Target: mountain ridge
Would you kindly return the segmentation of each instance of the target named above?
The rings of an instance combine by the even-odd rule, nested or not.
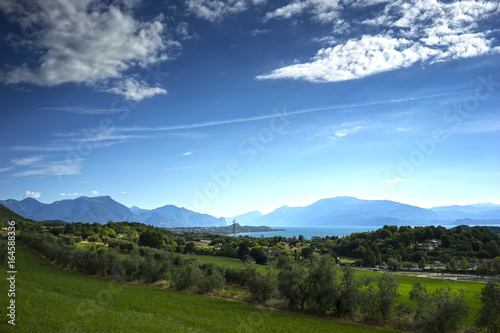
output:
[[[276,227],[291,226],[309,226],[370,225],[374,226],[387,224],[398,225],[425,225],[434,224],[451,225],[467,219],[479,223],[487,221],[500,224],[500,205],[484,203],[460,206],[456,205],[432,207],[428,209],[388,200],[365,200],[347,196],[321,199],[307,206],[291,207],[285,205],[265,215],[258,211],[253,211],[230,218],[218,218],[212,215],[195,212],[185,208],[169,204],[153,209],[143,209],[136,206],[127,207],[107,196],[89,197],[82,196],[74,199],[63,199],[47,205],[32,198],[26,198],[20,201],[12,199],[0,200],[1,204],[23,217],[35,220],[61,220],[67,222],[94,222],[105,223],[111,220],[115,222],[128,220],[166,228],[181,227],[200,227],[223,226],[230,225],[235,218],[239,224],[253,226],[271,226]]]

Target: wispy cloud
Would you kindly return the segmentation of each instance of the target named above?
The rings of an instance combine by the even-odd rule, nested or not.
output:
[[[78,107],[68,106],[64,106],[60,107],[42,107],[38,109],[43,110],[51,110],[69,113],[73,113],[91,115],[103,115],[110,114],[123,113],[128,110],[125,108],[112,108],[114,109],[108,108],[109,109],[103,108]]]
[[[192,154],[194,152],[189,151],[184,153],[183,152],[183,156],[188,156]]]
[[[99,195],[100,194],[99,191],[95,190],[94,189],[91,193],[94,195]]]
[[[180,167],[171,167],[171,168],[169,167],[165,168],[165,171],[177,171],[188,170],[196,168],[196,166],[184,166]]]
[[[75,175],[80,174],[82,165],[83,159],[68,159],[66,160],[45,162],[41,163],[31,166],[29,170],[18,172],[14,174],[14,177],[42,176],[56,176]]]
[[[12,167],[6,167],[4,168],[0,168],[0,172],[5,172],[10,170],[14,168]]]
[[[25,157],[27,158],[12,159],[11,161],[14,165],[19,166],[28,166],[41,161],[45,159],[45,156],[41,155],[35,155],[37,156]]]
[[[25,192],[24,198],[32,198],[36,199],[40,198],[42,193],[40,192],[33,192],[28,190],[28,191]]]

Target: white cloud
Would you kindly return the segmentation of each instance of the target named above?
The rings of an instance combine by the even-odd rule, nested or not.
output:
[[[250,35],[255,37],[261,35],[269,33],[273,30],[270,29],[255,29],[251,31],[250,30]]]
[[[66,197],[81,196],[85,194],[83,193],[79,193],[76,192],[72,193],[60,193],[61,196]]]
[[[277,18],[286,18],[305,13],[310,13],[317,22],[332,24],[334,34],[341,38],[323,36],[321,40],[327,41],[333,46],[320,49],[312,59],[302,63],[295,63],[258,76],[257,79],[302,79],[313,82],[334,82],[361,78],[378,73],[411,66],[416,63],[431,64],[437,62],[473,57],[490,53],[500,53],[500,47],[489,29],[495,24],[494,20],[498,18],[499,10],[497,1],[483,1],[465,0],[448,3],[433,0],[359,1],[352,3],[345,2],[341,6],[337,1],[315,0],[294,1],[272,12],[266,14],[266,19]],[[370,6],[376,3],[386,3],[378,13],[373,6],[363,14],[372,16],[363,20],[346,22],[342,17],[347,6],[361,7]],[[361,31],[377,31],[374,35],[352,36],[344,41],[348,32],[358,30],[349,28],[353,24]]]
[[[34,156],[29,157],[25,158],[13,159],[11,161],[14,165],[19,166],[28,166],[41,161],[46,157],[42,155],[36,155]]]
[[[211,21],[220,21],[227,17],[247,10],[251,4],[256,5],[260,5],[266,3],[266,0],[187,0],[186,4],[190,12],[199,17]]]
[[[165,94],[168,92],[164,89],[159,87],[151,87],[144,81],[139,81],[134,78],[127,78],[118,82],[115,87],[106,89],[106,91],[125,96],[128,99],[136,101],[141,101],[142,99],[151,97],[158,94]]]
[[[121,192],[119,193],[121,194],[127,194],[127,192],[123,191]]]
[[[396,178],[392,179],[387,179],[381,182],[382,186],[388,187],[393,185],[397,183],[409,181],[411,179],[407,178]]]
[[[362,129],[362,126],[355,126],[355,127],[343,129],[335,132],[334,135],[329,137],[332,140],[337,140],[345,136],[353,134],[357,132],[361,129]]]
[[[108,79],[121,79],[125,71],[138,67],[143,68],[167,59],[168,43],[164,41],[164,31],[163,16],[160,15],[148,22],[137,21],[132,15],[132,8],[139,1],[119,1],[109,5],[96,0],[84,0],[80,1],[60,0],[49,5],[43,0],[26,1],[4,0],[0,2],[0,9],[12,21],[31,32],[32,38],[15,46],[36,51],[40,56],[37,60],[39,66],[34,68],[26,64],[12,68],[3,76],[2,81],[7,84],[30,83],[45,86],[52,86],[64,83],[82,83],[88,85],[99,83],[106,85],[113,84]],[[151,88],[145,96],[148,97],[165,91],[158,88]],[[131,95],[136,97],[141,95]]]
[[[0,172],[5,172],[10,170],[14,167],[7,167],[3,168],[0,168]]]
[[[396,130],[396,131],[401,132],[405,132],[410,130],[412,128],[408,128],[398,127]]]
[[[190,151],[188,152],[183,153],[183,156],[188,156],[192,154],[193,152]]]
[[[24,197],[25,198],[32,198],[37,199],[41,197],[41,192],[38,192],[26,191]]]
[[[91,193],[94,195],[99,195],[99,191],[93,190]]]
[[[257,79],[275,79],[280,78],[303,79],[314,82],[330,82],[350,80],[393,69],[407,67],[418,61],[424,60],[435,54],[435,50],[411,42],[405,39],[388,37],[380,35],[376,36],[366,35],[359,39],[352,39],[345,43],[332,47],[321,49],[311,61],[307,63],[290,65],[273,71],[271,73],[257,76]]]

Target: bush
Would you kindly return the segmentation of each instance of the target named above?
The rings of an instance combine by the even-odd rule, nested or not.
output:
[[[417,282],[410,293],[410,299],[417,301],[417,308],[415,316],[416,324],[421,327],[427,332],[449,332],[456,331],[462,327],[469,314],[469,307],[464,298],[465,296],[463,290],[458,294],[452,291],[450,287],[438,289],[432,294],[428,294],[425,287],[421,283]]]
[[[277,292],[277,283],[276,276],[273,272],[269,271],[265,275],[260,273],[253,267],[248,266],[244,272],[246,276],[246,285],[248,288],[252,299],[260,303],[266,302],[272,298]]]

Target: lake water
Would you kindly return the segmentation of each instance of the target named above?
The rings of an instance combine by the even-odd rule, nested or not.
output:
[[[285,229],[285,231],[259,232],[261,233],[242,233],[236,235],[248,235],[254,237],[260,237],[260,235],[264,235],[264,237],[268,237],[281,236],[291,238],[294,236],[299,237],[299,235],[303,235],[305,238],[310,240],[314,236],[322,237],[329,236],[335,236],[342,237],[357,232],[368,232],[376,230],[382,228],[382,226],[338,226],[334,227],[271,227],[274,229]]]

